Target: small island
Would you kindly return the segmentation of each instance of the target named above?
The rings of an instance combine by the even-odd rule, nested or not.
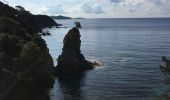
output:
[[[70,17],[60,15],[58,16],[50,16],[51,18],[56,19],[73,19]]]

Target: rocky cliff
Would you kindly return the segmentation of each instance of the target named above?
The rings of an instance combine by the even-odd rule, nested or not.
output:
[[[37,32],[41,32],[44,27],[58,26],[59,24],[56,23],[53,19],[48,16],[44,15],[34,15],[30,13],[31,12],[25,10],[24,8],[20,6],[16,6],[16,8],[11,7],[6,4],[3,4],[1,1],[0,3],[0,16],[4,16],[14,19],[21,24],[20,26],[24,27],[27,31],[28,32],[31,34],[36,34]]]
[[[0,100],[49,100],[48,91],[53,86],[54,80],[53,75],[54,67],[52,58],[49,53],[49,51],[45,42],[41,37],[41,36],[37,34],[35,33],[41,32],[42,27],[56,26],[57,24],[49,17],[44,15],[42,16],[38,15],[34,15],[24,9],[24,8],[20,7],[17,9],[11,7],[7,5],[0,2],[0,91]]]

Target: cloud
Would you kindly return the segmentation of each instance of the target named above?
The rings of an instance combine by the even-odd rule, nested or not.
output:
[[[79,17],[101,17],[99,18],[106,17],[170,17],[170,4],[169,0],[0,0],[4,2],[8,1],[10,5],[14,6],[16,5],[20,5],[24,7],[28,10],[29,9],[35,14],[48,14],[52,15],[60,14],[64,14],[68,16],[74,17],[78,16]]]
[[[8,4],[10,3],[6,0],[0,0],[2,2],[6,4]]]
[[[95,14],[100,14],[105,12],[103,11],[101,6],[99,5],[94,5],[93,8],[93,10]]]
[[[128,12],[133,13],[137,12],[137,10],[135,9],[127,9]]]
[[[155,5],[162,5],[163,2],[163,0],[148,0],[149,2],[154,3]],[[165,0],[164,0],[165,1]]]
[[[91,5],[88,3],[84,3],[80,5],[77,9],[80,9],[83,13],[92,14],[100,14],[105,12],[103,11],[101,6],[97,4],[93,5]]]
[[[85,13],[93,13],[92,9],[93,9],[89,4],[85,3],[81,4],[83,5],[80,5],[80,9]]]
[[[112,3],[119,3],[124,2],[124,0],[108,0]]]
[[[158,16],[160,16],[161,14],[161,16],[167,12],[168,14],[170,11],[170,6],[169,8],[170,3],[169,0],[106,0],[110,2],[111,2],[114,7],[115,9],[115,7],[123,9],[127,11],[128,13],[126,14],[134,13],[143,14],[144,16],[144,13],[147,17],[148,14],[154,14]],[[117,11],[119,11],[118,9]]]
[[[49,14],[55,14],[53,15],[58,14],[65,14],[66,13],[63,7],[63,5],[49,5],[45,8],[47,8],[45,12]]]

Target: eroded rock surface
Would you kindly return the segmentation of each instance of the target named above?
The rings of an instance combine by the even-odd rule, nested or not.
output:
[[[81,37],[79,30],[76,28],[72,28],[66,35],[63,41],[64,45],[62,50],[62,54],[58,57],[58,64],[56,68],[56,70],[60,78],[65,79],[70,79],[78,77],[82,75],[86,70],[91,69],[93,68],[90,62],[87,61],[81,52],[80,48],[81,44],[80,36]]]

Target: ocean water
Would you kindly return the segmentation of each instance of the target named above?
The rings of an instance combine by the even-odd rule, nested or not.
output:
[[[54,59],[55,66],[57,63],[56,58],[61,54],[63,43],[63,39],[65,35],[74,25],[74,21],[78,21],[82,24],[82,29],[80,29],[81,37],[81,49],[86,59],[96,61],[102,63],[102,65],[86,73],[83,78],[75,80],[61,82],[57,78],[53,88],[50,92],[51,100],[155,100],[167,90],[167,86],[164,84],[164,80],[167,74],[160,72],[159,66],[161,63],[161,56],[170,56],[170,19],[73,19],[69,20],[56,20],[57,23],[63,24],[63,28],[55,28],[49,29],[52,35],[53,36],[49,36],[43,37],[45,39],[48,46],[51,54]]]

